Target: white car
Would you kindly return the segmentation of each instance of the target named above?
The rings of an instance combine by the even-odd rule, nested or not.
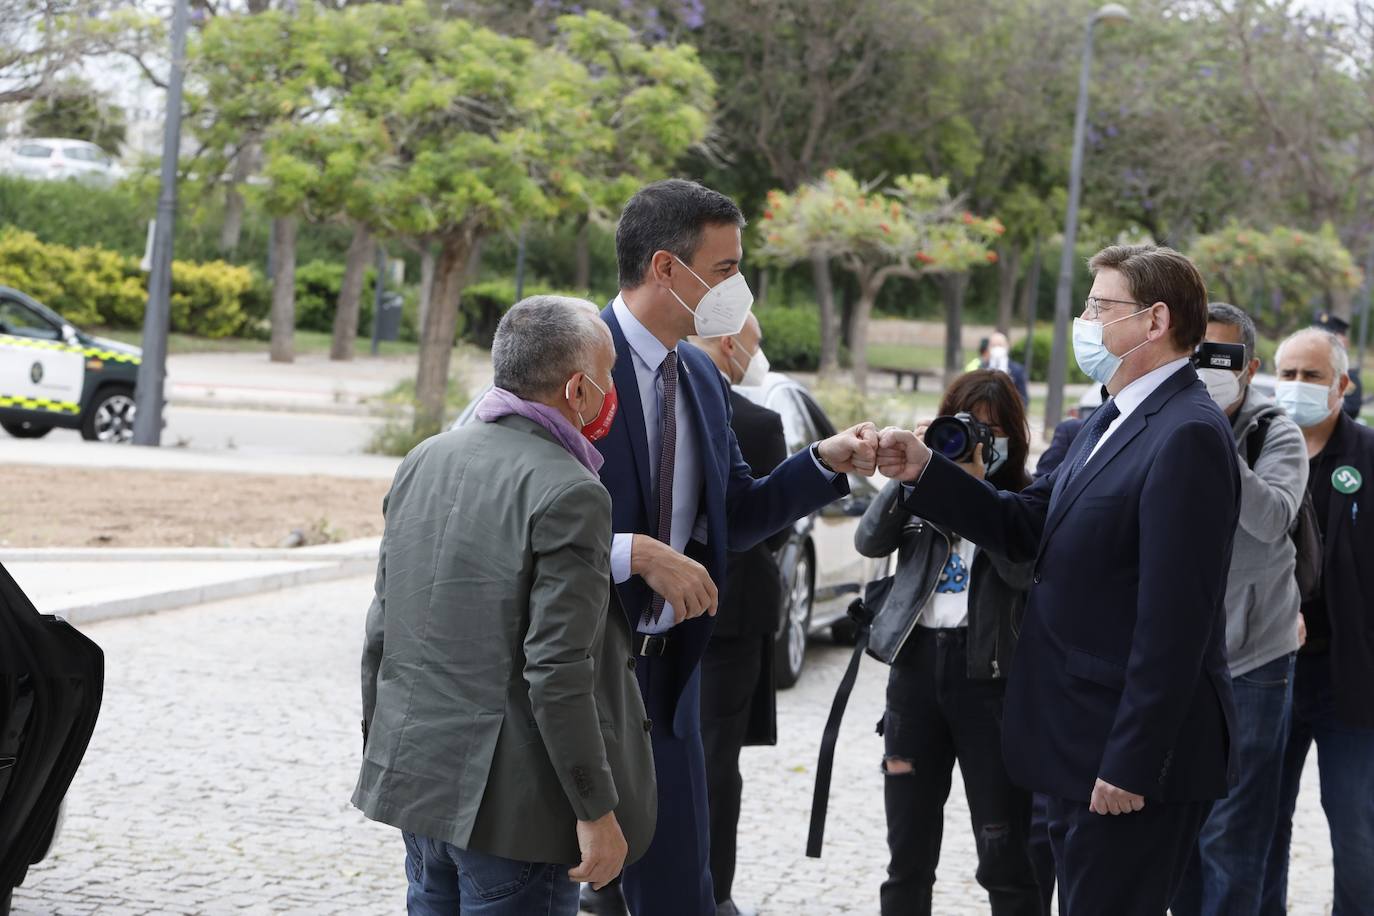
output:
[[[55,180],[76,179],[99,184],[112,184],[126,176],[126,170],[98,145],[82,140],[54,138],[25,138],[7,142],[0,153],[0,173],[36,180]]]

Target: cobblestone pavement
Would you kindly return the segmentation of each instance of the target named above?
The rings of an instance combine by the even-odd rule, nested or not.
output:
[[[396,831],[367,821],[348,804],[359,754],[357,663],[370,580],[354,579],[86,627],[106,651],[108,672],[104,709],[88,755],[68,797],[67,818],[56,850],[15,894],[14,916],[85,914],[391,914],[404,912],[403,852]],[[872,727],[881,710],[886,668],[865,661],[840,741],[824,859],[803,857],[818,737],[848,651],[818,644],[800,686],[779,696],[780,745],[745,751],[746,785],[736,897],[768,914],[874,914],[886,859],[880,771],[881,744]],[[986,898],[972,880],[974,851],[960,779],[956,779],[946,811],[945,842],[933,912],[943,915],[987,913]],[[1305,780],[1295,850],[1293,914],[1329,913],[1330,855],[1313,776]]]

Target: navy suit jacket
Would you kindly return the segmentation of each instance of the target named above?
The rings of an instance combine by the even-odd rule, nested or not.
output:
[[[816,466],[808,448],[789,458],[766,477],[755,480],[741,454],[731,427],[730,388],[713,362],[702,350],[685,343],[679,345],[679,397],[684,398],[693,419],[703,483],[700,507],[706,518],[707,543],[689,542],[686,553],[706,567],[718,589],[724,589],[728,551],[747,550],[789,524],[850,492],[846,475],[832,480]],[[601,313],[613,336],[617,355],[613,375],[619,399],[619,414],[608,435],[596,444],[605,461],[599,476],[612,497],[613,532],[653,535],[657,524],[657,497],[651,492],[650,460],[644,416],[631,350],[611,307]],[[710,637],[714,618],[704,615],[674,627],[670,638],[679,642],[677,680],[674,689],[673,734],[680,736],[700,731],[698,690],[688,690]],[[653,595],[643,578],[633,576],[617,587],[632,630],[636,628]]]
[[[937,455],[907,496],[906,508],[1014,560],[1035,560],[1032,586],[1006,694],[1002,747],[1010,776],[1021,786],[1061,798],[1087,803],[1097,778],[1155,801],[1176,802],[1223,798],[1237,777],[1230,739],[1234,710],[1225,650],[1225,588],[1240,500],[1238,461],[1232,430],[1189,365],[1165,380],[1118,428],[1072,482],[1065,479],[1086,436],[1078,435],[1065,462],[1020,494],[997,491]]]

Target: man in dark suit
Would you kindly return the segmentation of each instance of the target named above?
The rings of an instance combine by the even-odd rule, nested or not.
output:
[[[718,916],[734,916],[742,912],[732,898],[736,858],[736,837],[743,790],[738,758],[744,745],[776,744],[775,686],[773,679],[773,654],[784,590],[775,553],[787,540],[789,529],[785,528],[750,549],[730,555],[714,631],[702,661],[701,712],[710,816],[710,861]],[[743,457],[755,475],[768,475],[788,457],[781,416],[731,389],[732,427]],[[694,340],[711,359],[731,385],[762,385],[768,369],[757,319],[751,314],[739,336]]]
[[[1207,329],[1206,287],[1192,263],[1173,250],[1151,246],[1113,246],[1093,257],[1094,285],[1073,333],[1078,364],[1113,395],[1085,425],[1064,464],[1020,494],[997,492],[924,446],[919,431],[883,430],[879,453],[881,472],[913,483],[906,496],[906,508],[1013,559],[1035,559],[1035,570],[1004,713],[1004,754],[1013,781],[1048,797],[1049,828],[1064,913],[1162,916],[1173,898],[1212,801],[1225,796],[1237,777],[1229,741],[1234,710],[1225,652],[1225,589],[1241,490],[1232,433],[1188,359]]]
[[[647,855],[624,873],[623,886],[630,910],[638,916],[714,916],[715,900],[709,864],[709,821],[700,706],[700,662],[709,639],[729,550],[746,550],[795,520],[848,493],[846,472],[873,473],[878,435],[872,423],[861,423],[790,457],[766,478],[754,479],[730,429],[729,386],[709,357],[684,338],[739,335],[753,301],[740,270],[742,215],[731,200],[692,181],[666,180],[643,187],[625,207],[615,234],[621,293],[602,313],[617,347],[615,378],[622,418],[597,445],[605,458],[600,477],[611,494],[613,519],[612,573],[635,636],[638,678],[650,720],[655,767],[660,786],[657,830]]]

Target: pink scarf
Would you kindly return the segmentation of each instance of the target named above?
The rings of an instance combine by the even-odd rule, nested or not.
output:
[[[512,414],[524,417],[538,424],[551,433],[564,448],[593,474],[598,474],[605,459],[579,430],[554,408],[540,403],[523,399],[507,390],[493,386],[478,405],[476,415],[482,422],[490,422]]]

